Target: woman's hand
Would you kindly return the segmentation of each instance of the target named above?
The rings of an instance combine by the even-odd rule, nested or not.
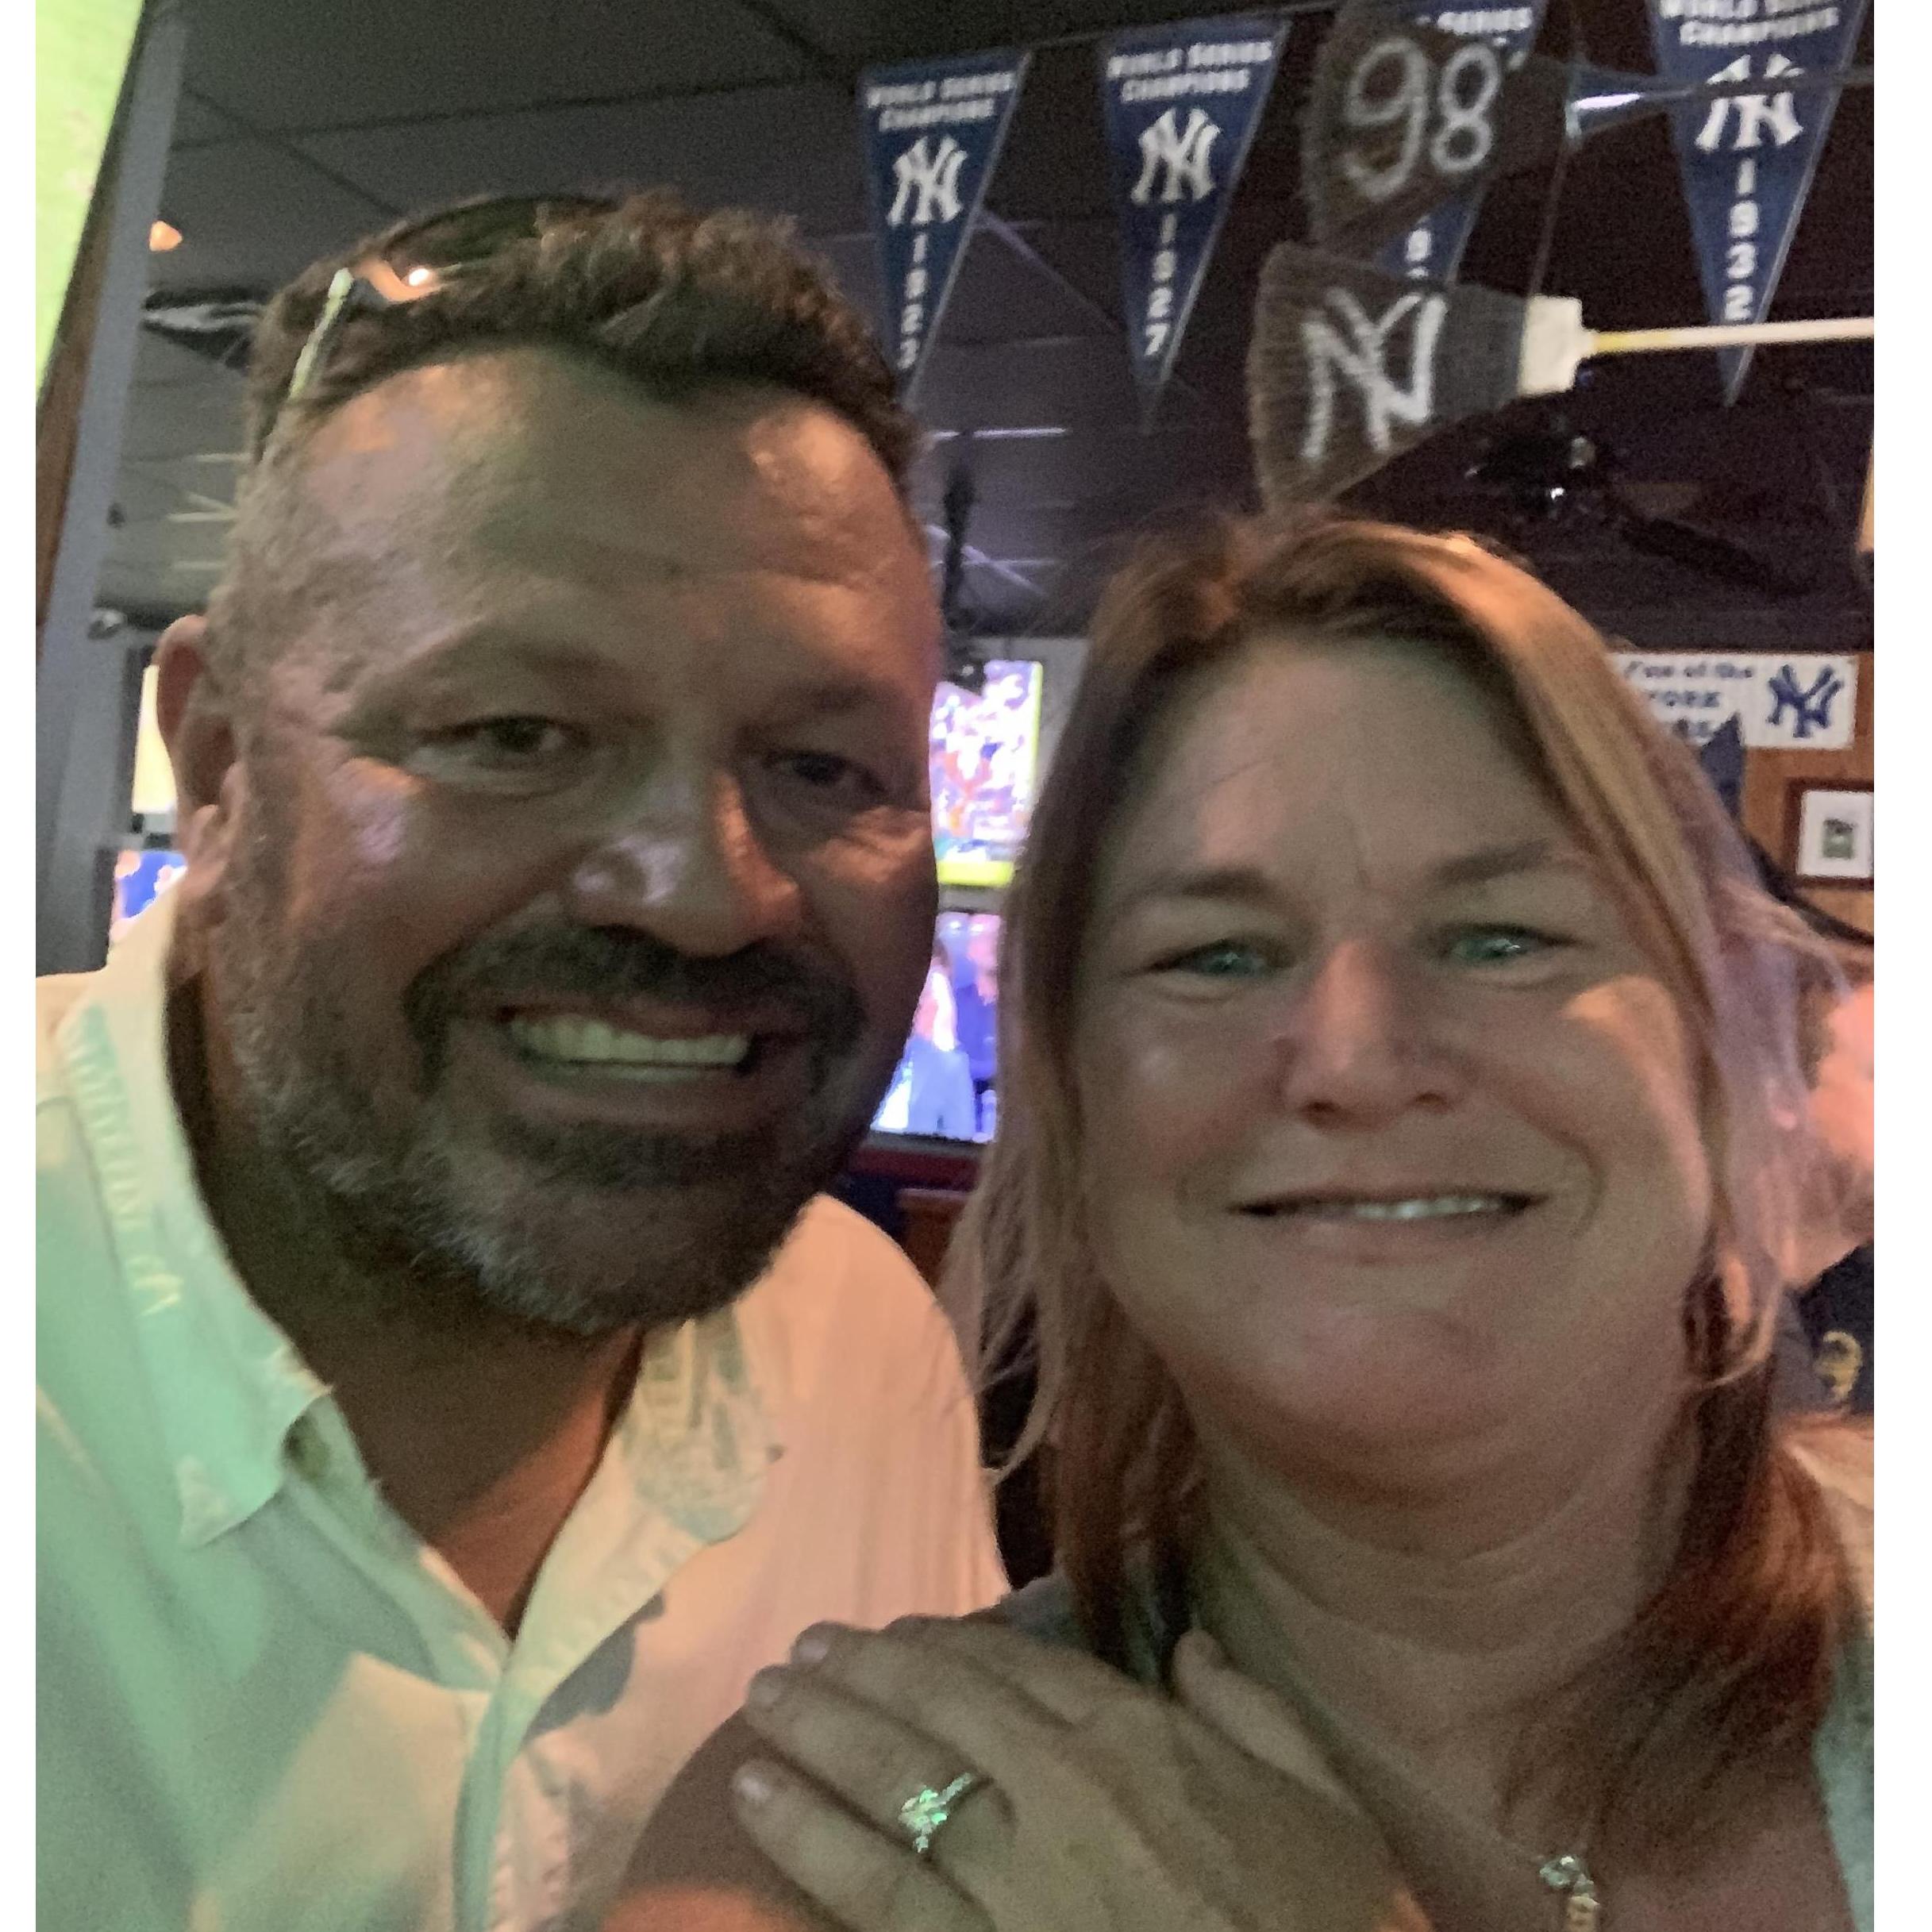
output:
[[[1186,1639],[1176,1669],[1185,1703],[1145,1688],[1097,1661],[988,1624],[910,1621],[873,1635],[822,1626],[802,1638],[791,1666],[760,1673],[745,1718],[775,1755],[743,1767],[733,1788],[742,1826],[769,1858],[850,1932],[1395,1932],[1422,1927],[1374,1827],[1333,1780],[1284,1705],[1218,1664],[1207,1639]],[[983,1780],[960,1798],[920,1858],[899,1812],[916,1792],[942,1791],[967,1771]]]

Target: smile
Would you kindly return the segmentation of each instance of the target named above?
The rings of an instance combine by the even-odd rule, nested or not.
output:
[[[686,1036],[657,1035],[579,1016],[556,1014],[541,1017],[513,1015],[504,1022],[506,1033],[520,1054],[530,1061],[563,1069],[583,1070],[648,1083],[687,1081],[747,1071],[754,1053],[753,1037],[741,1033]]]
[[[1312,1195],[1245,1205],[1241,1212],[1264,1218],[1293,1217],[1313,1220],[1396,1223],[1518,1214],[1533,1204],[1531,1196],[1509,1194],[1448,1193],[1396,1198]]]

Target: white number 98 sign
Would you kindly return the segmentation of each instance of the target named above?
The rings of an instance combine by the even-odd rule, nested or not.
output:
[[[1382,136],[1379,141],[1353,144],[1340,154],[1340,168],[1363,198],[1380,206],[1410,188],[1423,161],[1447,193],[1455,191],[1490,159],[1496,142],[1491,116],[1503,85],[1503,60],[1497,50],[1485,41],[1463,42],[1438,66],[1411,35],[1398,32],[1385,35],[1364,51],[1349,72],[1342,99],[1341,123],[1352,134]],[[1398,130],[1391,155],[1388,130]]]

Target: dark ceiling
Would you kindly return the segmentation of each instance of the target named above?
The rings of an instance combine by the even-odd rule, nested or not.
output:
[[[1275,241],[1302,236],[1297,121],[1328,6],[1297,6],[1279,77],[1155,429],[1143,435],[1124,342],[1094,63],[1094,38],[1110,28],[1227,10],[1153,0],[1063,0],[1056,6],[884,4],[883,0],[192,0],[187,77],[161,206],[185,241],[153,261],[155,300],[265,293],[302,265],[406,210],[472,194],[672,182],[697,199],[789,212],[859,300],[879,308],[852,86],[861,68],[883,60],[1022,44],[1037,51],[918,402],[935,441],[920,495],[934,526],[945,475],[969,437],[977,494],[965,587],[969,612],[988,629],[1077,629],[1100,572],[1135,525],[1174,507],[1249,499],[1241,371],[1259,262]],[[1638,644],[1852,648],[1869,643],[1870,602],[1849,555],[1872,434],[1872,354],[1868,344],[1761,352],[1738,403],[1725,409],[1709,353],[1608,361],[1577,393],[1445,434],[1351,493],[1365,507],[1432,525],[1458,524],[1500,535],[1603,623]],[[144,330],[101,601],[150,622],[199,604],[220,566],[241,447],[238,373]],[[1603,134],[1569,165],[1556,200],[1545,291],[1578,296],[1593,327],[1702,321],[1690,229],[1662,121]],[[1857,90],[1844,96],[1772,313],[1780,318],[1872,312],[1872,101]],[[1550,195],[1548,179],[1522,179],[1492,190],[1461,268],[1464,278],[1520,293],[1529,287]],[[1641,0],[1552,0],[1542,49],[1567,54],[1580,17],[1591,60],[1638,70],[1650,67]],[[1583,433],[1613,483],[1551,500],[1482,461],[1506,437],[1514,468]],[[1693,537],[1631,529],[1631,517],[1667,517],[1730,545],[1715,568]]]

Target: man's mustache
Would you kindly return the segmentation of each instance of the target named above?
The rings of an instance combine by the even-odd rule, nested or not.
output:
[[[646,933],[628,928],[575,926],[538,929],[487,937],[445,956],[419,975],[404,999],[405,1017],[432,1081],[440,1072],[450,1024],[457,1013],[487,1000],[509,1005],[532,996],[579,996],[602,1002],[650,999],[672,1004],[729,1007],[757,1003],[782,1006],[812,1041],[818,1068],[850,1049],[863,1033],[865,1014],[856,992],[846,980],[777,946],[761,942],[718,958],[685,954]]]

